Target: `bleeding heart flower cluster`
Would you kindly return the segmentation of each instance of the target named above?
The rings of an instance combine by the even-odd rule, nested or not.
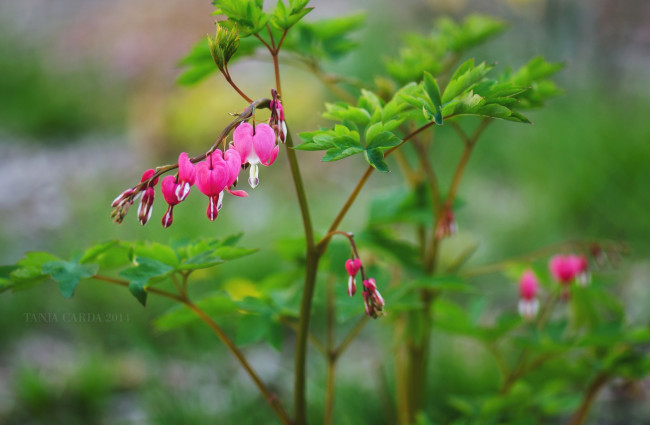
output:
[[[590,282],[589,262],[586,256],[582,255],[568,254],[570,255],[556,255],[551,258],[549,262],[549,270],[551,275],[554,280],[562,285],[561,297],[565,300],[569,298],[569,286],[575,281],[581,286],[585,286]],[[539,282],[537,277],[533,271],[528,269],[521,276],[519,282],[519,292],[520,298],[518,309],[521,316],[527,319],[531,319],[537,315],[539,308],[539,303],[537,298],[539,289]]]
[[[375,318],[381,317],[384,314],[383,309],[385,305],[385,301],[377,289],[376,283],[373,278],[366,278],[361,259],[357,258],[355,259],[348,259],[345,264],[345,267],[349,275],[347,292],[350,297],[354,296],[356,292],[356,275],[360,270],[362,275],[364,288],[362,294],[365,306],[365,313],[369,316]]]
[[[225,192],[238,197],[249,196],[244,190],[233,190],[237,183],[240,170],[250,168],[248,181],[252,189],[259,185],[259,165],[270,166],[276,160],[279,150],[278,142],[284,142],[286,135],[286,125],[284,121],[284,110],[274,90],[274,98],[271,102],[272,113],[270,123],[274,126],[264,123],[254,126],[246,122],[241,122],[233,132],[233,140],[228,150],[212,150],[202,157],[190,159],[185,151],[179,155],[176,175],[168,175],[162,179],[161,190],[168,207],[162,218],[162,225],[167,229],[173,222],[173,208],[186,199],[194,184],[202,194],[209,198],[206,214],[209,220],[214,221],[222,207]],[[138,196],[142,195],[138,211],[138,219],[143,226],[151,217],[155,193],[154,187],[158,183],[159,175],[153,168],[143,174],[140,184],[121,193],[112,203],[114,221],[121,222]]]

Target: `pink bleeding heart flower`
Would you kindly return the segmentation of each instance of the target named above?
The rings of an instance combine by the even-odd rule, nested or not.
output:
[[[364,299],[365,309],[366,314],[371,317],[376,318],[380,317],[384,314],[383,309],[385,305],[385,301],[377,289],[375,280],[372,278],[363,281],[364,289],[362,294]]]
[[[555,280],[562,284],[567,285],[576,280],[582,285],[586,285],[589,281],[588,262],[586,257],[570,254],[572,255],[557,255],[551,258],[549,265],[549,269],[552,276]]]
[[[348,296],[354,296],[356,292],[356,282],[355,277],[362,265],[361,261],[358,257],[357,259],[348,259],[345,264],[345,267],[349,275],[348,284]]]
[[[155,193],[154,187],[158,181],[158,177],[157,177],[148,183],[145,189],[140,202],[138,210],[138,218],[141,224],[144,225],[147,223],[151,216],[152,212],[152,206],[154,201]],[[142,174],[141,183],[151,179],[155,173],[154,169],[149,169]]]
[[[172,224],[173,220],[173,207],[183,200],[178,198],[179,189],[182,183],[177,183],[176,178],[170,175],[164,178],[161,183],[161,189],[163,196],[165,200],[168,204],[168,208],[164,215],[163,214],[162,223],[163,227],[166,228]]]
[[[225,160],[221,151],[218,150],[209,154],[205,161],[196,164],[196,170],[195,183],[198,189],[205,195],[209,197],[209,203],[206,213],[208,218],[213,221],[218,217],[218,211],[222,208],[223,192],[225,190],[234,195],[244,197],[248,194],[243,191],[231,191],[230,186],[237,180],[237,176],[240,169],[241,160],[238,152],[233,149],[229,149],[225,155]]]
[[[250,124],[246,122],[242,122],[233,133],[233,142],[232,147],[240,154],[241,160],[241,165],[250,164],[249,185],[254,189],[259,183],[258,173],[259,164],[266,166],[271,165],[277,157],[279,149],[275,142],[275,134],[272,128],[266,124],[258,124],[255,128]]]
[[[182,201],[188,196],[191,187],[194,183],[196,174],[196,167],[189,159],[187,153],[183,152],[179,155],[178,162],[178,183],[175,190],[177,198]]]
[[[521,316],[527,319],[531,319],[536,316],[539,309],[539,303],[537,296],[539,285],[538,280],[535,274],[532,270],[526,270],[522,275],[519,281],[519,286],[520,300],[518,306],[518,310]]]

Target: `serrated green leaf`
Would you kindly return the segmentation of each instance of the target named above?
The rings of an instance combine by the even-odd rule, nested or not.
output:
[[[228,261],[233,260],[247,256],[255,253],[259,251],[259,249],[252,248],[254,249],[229,246],[223,246],[218,248],[214,250],[214,255],[224,260]]]
[[[391,132],[385,131],[376,135],[373,139],[368,142],[366,149],[370,150],[377,149],[386,149],[394,147],[399,145],[402,141],[401,139]]]
[[[424,86],[425,91],[430,101],[434,112],[433,117],[437,125],[443,125],[442,108],[442,102],[440,92],[438,85],[436,81],[431,74],[425,71],[423,80]]]
[[[129,290],[144,307],[147,299],[146,287],[151,279],[162,277],[167,275],[173,271],[174,267],[155,259],[143,257],[135,257],[135,266],[120,271],[118,274],[129,281]]]
[[[475,67],[473,59],[470,59],[460,66],[446,87],[442,97],[442,103],[445,104],[449,102],[458,96],[472,88],[472,86],[479,82],[493,67],[493,66],[482,63]]]
[[[67,298],[71,298],[74,294],[76,288],[81,279],[93,277],[97,270],[97,266],[90,264],[80,264],[75,262],[59,261],[52,261],[43,264],[42,268],[43,274],[50,274],[52,279],[58,283],[60,292]]]
[[[364,150],[366,161],[374,168],[381,172],[388,172],[389,170],[388,165],[383,161],[384,155],[382,149],[367,149]]]
[[[94,262],[103,254],[107,251],[119,244],[119,241],[113,240],[114,241],[109,241],[95,245],[87,249],[82,256],[79,262],[83,264]]]

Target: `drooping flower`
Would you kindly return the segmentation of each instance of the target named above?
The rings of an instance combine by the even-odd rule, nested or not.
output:
[[[277,156],[279,149],[275,142],[275,134],[272,128],[268,125],[263,123],[259,124],[254,127],[250,124],[246,122],[242,122],[233,132],[233,142],[232,146],[239,154],[241,158],[241,165],[250,165],[249,185],[254,189],[259,183],[258,173],[259,163],[267,167],[273,163]]]
[[[138,218],[140,222],[143,226],[147,223],[151,216],[152,212],[152,206],[154,201],[155,193],[154,187],[158,181],[158,176],[156,178],[150,181],[145,188],[139,205],[138,212]],[[154,169],[149,169],[142,174],[141,183],[151,179],[155,173]]]
[[[277,143],[285,143],[286,139],[287,131],[284,114],[284,109],[279,99],[276,91],[272,88],[272,94],[273,100],[270,102],[271,116],[269,120],[269,124],[273,129],[277,137]]]
[[[169,175],[161,180],[161,189],[163,196],[165,200],[168,204],[168,208],[164,215],[163,214],[162,223],[163,227],[166,228],[172,224],[173,220],[173,207],[183,200],[178,198],[179,188],[181,188],[181,184],[176,182],[176,177]]]
[[[451,236],[457,233],[458,228],[452,208],[445,207],[442,218],[440,220],[437,226],[436,233],[436,238],[440,239]]]
[[[179,202],[184,200],[188,196],[191,187],[194,183],[196,174],[196,167],[189,159],[187,153],[183,152],[179,155],[178,162],[178,183],[175,190]]]
[[[362,293],[364,299],[365,309],[366,314],[371,317],[375,319],[383,315],[383,307],[385,306],[385,302],[383,298],[377,289],[375,280],[372,278],[363,281],[364,289]]]
[[[538,280],[535,274],[532,270],[526,270],[522,275],[519,281],[519,288],[520,300],[518,306],[518,310],[521,316],[527,319],[531,319],[535,317],[539,309],[539,303],[537,296],[539,285]]]
[[[230,188],[237,179],[237,176],[240,169],[241,159],[239,153],[233,149],[228,149],[224,155],[218,150],[209,154],[205,161],[196,164],[196,170],[195,183],[198,189],[204,194],[209,197],[209,204],[205,214],[212,222],[218,217],[218,211],[222,208],[223,194],[224,190],[236,196],[244,197],[248,194],[243,191],[231,191]]]
[[[355,277],[362,265],[361,261],[358,257],[357,259],[348,259],[345,264],[345,267],[349,275],[348,283],[348,287],[347,291],[349,296],[354,296],[356,292],[356,281]]]
[[[588,264],[587,257],[576,255],[570,254],[572,255],[557,255],[551,258],[549,265],[549,269],[552,276],[555,280],[564,285],[568,285],[576,279],[581,285],[585,285],[589,282]]]

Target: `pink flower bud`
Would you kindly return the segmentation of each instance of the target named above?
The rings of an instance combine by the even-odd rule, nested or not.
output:
[[[124,191],[114,199],[111,205],[113,208],[117,207],[127,201],[135,192],[134,188],[129,188]],[[132,205],[133,201],[133,200],[129,201]]]
[[[349,275],[353,277],[357,274],[362,265],[361,261],[358,257],[357,259],[348,259],[345,264],[345,267]]]
[[[141,224],[144,225],[147,223],[151,216],[152,212],[152,206],[154,201],[155,193],[153,187],[148,187],[144,192],[139,205],[138,212],[138,218]]]

